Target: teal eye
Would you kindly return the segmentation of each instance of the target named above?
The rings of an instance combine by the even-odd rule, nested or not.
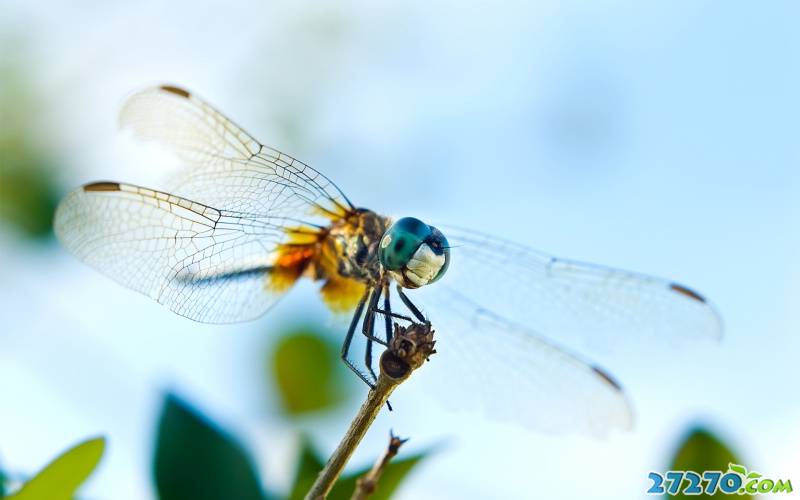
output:
[[[444,263],[434,278],[428,283],[432,283],[440,279],[445,273],[449,267],[450,249],[449,243],[445,236],[439,230],[432,226],[431,225],[432,233],[426,241],[436,254],[443,254],[445,258]]]
[[[379,251],[379,258],[382,265],[388,270],[401,270],[406,266],[420,246],[432,233],[431,228],[417,218],[407,217],[398,220],[388,229],[382,238]]]
[[[439,230],[415,218],[401,218],[386,231],[380,242],[379,257],[382,266],[391,273],[401,286],[409,288],[417,288],[435,282],[443,276],[449,265],[449,245],[447,240]]]

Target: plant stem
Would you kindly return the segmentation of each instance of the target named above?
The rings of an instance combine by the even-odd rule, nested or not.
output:
[[[407,379],[413,371],[421,366],[434,351],[433,331],[429,323],[413,323],[406,329],[396,324],[392,340],[380,359],[380,374],[374,388],[370,390],[365,400],[342,439],[306,496],[306,500],[315,500],[324,499],[328,494],[360,442],[395,388]]]
[[[350,500],[365,500],[376,491],[379,480],[384,470],[389,463],[397,454],[400,447],[408,440],[399,438],[390,433],[390,439],[389,444],[385,452],[376,462],[371,470],[356,480],[356,488]]]
[[[307,495],[305,499],[322,499],[326,496],[341,473],[344,467],[392,392],[398,383],[380,374],[375,389],[370,390],[366,400],[351,423],[349,428],[340,443],[319,475],[316,481]]]

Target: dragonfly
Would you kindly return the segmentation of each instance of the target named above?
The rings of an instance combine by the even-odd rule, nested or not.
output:
[[[560,258],[468,228],[427,223],[413,217],[392,218],[354,204],[328,176],[297,159],[260,142],[196,94],[174,85],[161,85],[134,93],[121,108],[120,124],[137,138],[164,146],[180,159],[181,171],[159,189],[112,181],[91,182],[69,193],[58,205],[54,225],[58,239],[74,256],[123,285],[147,295],[181,316],[205,323],[232,323],[260,318],[301,278],[318,282],[321,299],[334,312],[353,313],[341,347],[341,360],[370,387],[377,378],[371,362],[375,345],[386,346],[395,320],[427,321],[430,314],[437,329],[437,360],[429,365],[443,367],[427,381],[444,385],[445,392],[459,383],[483,394],[484,405],[538,430],[603,435],[611,429],[629,429],[634,419],[623,387],[608,372],[566,344],[601,345],[665,338],[718,338],[722,332],[721,316],[701,294],[682,284],[642,274]],[[358,334],[365,339],[363,368],[351,357],[351,343]],[[399,311],[392,297],[398,297],[406,314]]]

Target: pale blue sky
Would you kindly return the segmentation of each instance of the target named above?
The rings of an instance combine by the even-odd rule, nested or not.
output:
[[[396,414],[381,417],[354,460],[364,464],[379,449],[389,426],[413,437],[409,450],[449,443],[411,477],[400,498],[452,498],[525,497],[525,485],[562,480],[558,498],[642,498],[648,470],[663,468],[674,441],[697,418],[710,423],[737,446],[754,469],[785,477],[800,470],[800,401],[789,388],[798,378],[800,267],[797,260],[800,187],[798,130],[800,75],[796,4],[673,2],[656,6],[639,2],[546,2],[505,5],[415,2],[408,6],[378,7],[366,2],[283,3],[256,7],[227,2],[71,2],[63,4],[12,0],[0,5],[0,25],[24,38],[36,90],[48,97],[42,126],[70,169],[59,173],[68,187],[99,177],[145,183],[161,174],[115,135],[117,107],[128,93],[152,82],[173,81],[201,93],[265,142],[297,156],[331,176],[356,203],[395,215],[413,215],[488,231],[561,255],[666,276],[691,284],[713,300],[725,318],[726,336],[721,346],[687,346],[652,357],[600,358],[625,385],[638,417],[636,431],[597,443],[580,437],[549,437],[478,416],[427,414],[431,396],[409,386],[397,395]],[[265,396],[242,382],[257,377],[265,331],[310,310],[324,321],[328,318],[310,286],[299,287],[268,316],[251,325],[209,326],[189,322],[89,270],[57,248],[29,247],[5,231],[0,239],[0,301],[4,326],[0,335],[0,460],[15,470],[35,470],[58,450],[85,436],[104,433],[112,440],[107,458],[87,489],[87,498],[137,499],[149,496],[150,440],[161,389],[172,385],[256,447],[256,457],[270,484],[288,486],[293,438],[263,410]],[[310,424],[322,444],[331,447],[342,420]],[[598,483],[611,476],[616,478],[605,492]]]

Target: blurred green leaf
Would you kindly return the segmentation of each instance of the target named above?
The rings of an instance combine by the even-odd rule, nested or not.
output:
[[[49,235],[51,231],[53,216],[58,200],[57,190],[43,161],[34,153],[26,149],[25,145],[13,146],[10,150],[4,145],[0,144],[0,193],[0,218],[11,224],[30,237],[41,237]]]
[[[761,474],[757,472],[751,472],[747,475],[747,479],[756,479],[762,477],[762,474]]]
[[[55,166],[46,153],[53,146],[42,142],[49,136],[40,129],[40,101],[23,68],[10,62],[0,64],[0,107],[3,111],[3,118],[0,124],[0,218],[30,237],[41,237],[50,235],[54,211],[58,201],[59,192]]]
[[[300,456],[293,486],[288,497],[289,500],[302,500],[313,484],[318,474],[322,469],[324,465],[323,459],[317,453],[313,448],[308,440],[304,438],[301,448]]]
[[[105,438],[94,438],[78,445],[65,452],[49,464],[32,479],[23,485],[19,491],[7,498],[17,500],[70,500],[75,492],[94,470],[103,455],[105,444]]]
[[[681,441],[668,470],[688,470],[695,471],[701,474],[707,470],[713,470],[726,471],[730,463],[739,463],[740,461],[731,449],[718,437],[709,430],[703,427],[696,427],[689,430],[685,438]],[[681,493],[674,498],[696,498],[696,496],[688,496]],[[728,496],[718,491],[713,497],[723,498]]]
[[[325,339],[321,333],[309,327],[294,331],[281,339],[272,354],[271,366],[273,378],[277,386],[284,410],[290,415],[298,415],[335,407],[346,400],[348,387],[340,366],[338,347]]]
[[[0,498],[2,498],[5,496],[6,492],[5,488],[6,478],[1,469],[0,471]]]
[[[385,467],[378,483],[377,489],[369,498],[372,500],[389,500],[405,478],[415,465],[427,455],[427,453],[421,453],[404,459],[393,460]],[[353,474],[340,479],[332,490],[329,499],[334,500],[351,498],[356,486],[357,479],[367,473],[371,469],[368,467]]]
[[[166,398],[159,424],[154,463],[154,476],[160,500],[215,500],[226,498],[241,500],[259,500],[266,497],[261,488],[258,477],[251,461],[240,445],[220,429],[175,396],[170,394]]]
[[[313,484],[318,474],[323,469],[324,462],[305,439],[302,446],[298,467],[293,486],[288,500],[298,500],[303,498]],[[427,456],[427,452],[401,459],[393,460],[385,467],[375,492],[370,498],[376,500],[386,500],[391,498],[406,476],[418,462]],[[351,498],[356,486],[357,479],[370,471],[371,465],[350,475],[343,475],[336,483],[327,498],[331,500],[345,500]]]

